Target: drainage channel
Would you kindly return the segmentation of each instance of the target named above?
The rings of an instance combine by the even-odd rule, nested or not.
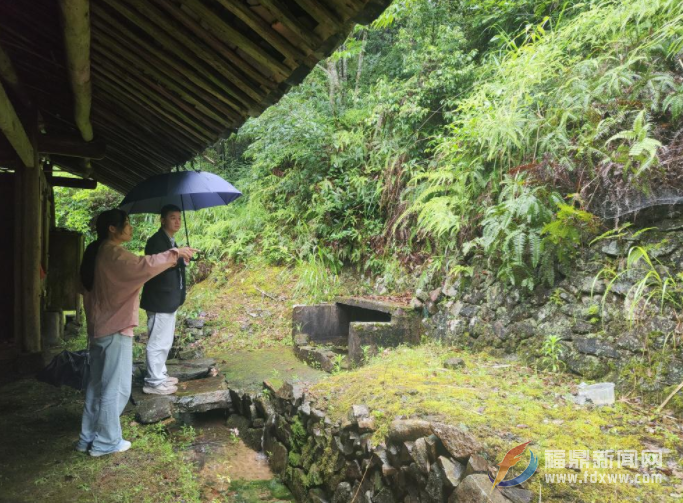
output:
[[[194,465],[201,488],[201,501],[228,501],[238,503],[262,503],[291,502],[295,501],[289,490],[270,469],[267,457],[263,452],[258,452],[247,446],[241,438],[237,428],[230,428],[227,410],[218,409],[207,412],[182,415],[183,421],[170,429],[171,436],[180,439],[188,439],[188,427],[192,427],[191,442],[185,447],[188,458]]]

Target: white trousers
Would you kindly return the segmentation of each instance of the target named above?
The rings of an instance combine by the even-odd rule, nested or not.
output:
[[[149,338],[146,350],[146,358],[147,374],[145,378],[145,386],[155,387],[161,385],[168,376],[166,365],[166,361],[173,342],[176,320],[176,312],[172,313],[155,313],[147,311],[148,321],[147,323],[148,327]]]

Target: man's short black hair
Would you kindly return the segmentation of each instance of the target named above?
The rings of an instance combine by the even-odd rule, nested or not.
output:
[[[162,207],[160,214],[161,218],[166,218],[167,215],[172,212],[181,212],[181,209],[175,205],[171,204]]]

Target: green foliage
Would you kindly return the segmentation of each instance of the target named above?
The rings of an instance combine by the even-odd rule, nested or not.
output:
[[[530,187],[521,175],[515,178],[508,177],[504,180],[498,203],[488,209],[482,223],[482,236],[464,245],[464,249],[467,253],[472,247],[480,247],[488,258],[489,266],[498,269],[498,277],[513,285],[531,290],[535,286],[537,276],[551,284],[554,278],[554,270],[550,255],[544,253],[544,242],[541,234],[553,217],[551,204],[561,204],[561,197],[555,193],[549,193],[542,187]]]
[[[553,291],[549,298],[549,302],[557,306],[561,306],[565,303],[561,296],[561,290],[558,288]]]
[[[596,216],[573,205],[558,203],[558,210],[554,216],[553,220],[544,226],[541,232],[546,249],[552,247],[554,254],[560,262],[567,264],[573,259],[580,248],[586,241],[587,237],[594,235],[599,227],[599,223]]]
[[[539,361],[541,368],[554,372],[561,372],[566,365],[561,359],[563,348],[561,344],[561,339],[559,336],[550,334],[544,340],[541,349],[541,357]]]
[[[333,362],[333,374],[337,374],[342,371],[343,367],[343,364],[345,360],[345,356],[341,354],[337,354],[334,359]]]
[[[420,230],[436,239],[440,248],[452,249],[455,243],[475,242],[483,246],[490,260],[495,253],[503,253],[497,273],[514,284],[531,285],[532,270],[538,262],[553,260],[552,254],[565,258],[573,243],[593,225],[587,214],[573,214],[564,206],[546,229],[544,247],[538,238],[538,231],[523,220],[517,222],[510,208],[521,195],[511,190],[504,174],[530,173],[526,183],[543,187],[542,192],[565,187],[588,201],[595,184],[590,181],[609,166],[629,185],[648,191],[648,177],[640,176],[656,165],[660,140],[654,136],[654,126],[645,119],[645,110],[671,113],[673,121],[679,118],[680,87],[671,72],[683,41],[679,24],[683,17],[683,6],[672,1],[600,2],[570,5],[560,11],[549,13],[550,3],[539,3],[537,12],[525,2],[505,7],[493,2],[467,2],[471,10],[495,3],[502,13],[492,7],[490,16],[476,16],[474,22],[486,25],[500,21],[509,28],[496,35],[504,46],[483,56],[478,77],[470,92],[454,102],[455,112],[446,132],[434,141],[438,164],[412,176],[410,201],[403,218],[414,217]],[[518,16],[536,20],[518,26],[518,32],[508,24]],[[562,234],[562,221],[567,218],[574,224],[570,233]],[[552,268],[545,268],[544,280],[552,282]],[[509,230],[501,225],[509,220],[514,226]],[[529,209],[532,220],[542,215]],[[529,260],[519,260],[526,251]],[[502,199],[512,197],[508,206]],[[532,187],[525,189],[534,198]]]
[[[645,117],[645,111],[641,111],[636,116],[633,123],[632,129],[619,132],[607,140],[608,144],[616,140],[626,140],[627,144],[621,144],[615,153],[615,159],[624,165],[626,169],[634,169],[634,175],[639,176],[649,168],[656,162],[656,157],[657,149],[662,146],[661,142],[648,136],[650,126]],[[635,161],[637,167],[632,166]]]
[[[627,293],[628,302],[625,307],[627,311],[627,317],[631,324],[647,314],[651,306],[661,313],[666,306],[678,310],[683,306],[683,273],[678,272],[674,275],[656,259],[650,256],[649,251],[666,243],[660,243],[656,245],[644,246],[634,246],[629,249],[624,269],[618,273],[609,267],[604,268],[597,274],[596,279],[606,277],[610,280],[603,295],[603,306],[606,301],[608,295],[612,290],[615,283],[621,279],[629,280],[633,282]]]
[[[301,452],[302,447],[305,445],[307,437],[307,433],[305,428],[298,417],[296,417],[291,425],[292,437],[292,449],[297,452]]]

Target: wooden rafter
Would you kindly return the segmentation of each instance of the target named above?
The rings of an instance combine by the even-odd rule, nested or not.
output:
[[[158,82],[167,86],[192,105],[217,121],[224,121],[226,117],[236,120],[242,118],[239,114],[216,99],[211,95],[198,96],[196,88],[192,88],[190,80],[182,78],[183,74],[169,61],[164,58],[157,58],[153,55],[144,60],[133,51],[128,48],[129,43],[126,37],[133,35],[117,32],[110,26],[104,24],[97,26],[101,29],[94,47],[99,47],[101,41],[103,51],[108,48],[120,58],[132,64]],[[134,36],[129,42],[134,45],[139,40]],[[98,23],[97,17],[94,17],[96,24]]]
[[[245,4],[239,1],[225,0],[217,0],[222,6],[244,22],[248,26],[285,57],[293,61],[300,62],[304,59],[305,55],[291,44]]]
[[[188,113],[184,110],[191,110],[190,106],[185,109],[185,104],[171,95],[165,95],[153,87],[153,83],[146,81],[144,77],[135,75],[108,54],[102,53],[99,68],[111,79],[117,80],[122,87],[132,92],[149,102],[151,107],[172,114],[175,118],[207,138],[219,133],[221,129],[220,125],[214,124],[208,119],[195,117],[195,111]]]
[[[274,17],[299,38],[306,46],[308,51],[312,52],[321,44],[322,40],[312,31],[310,27],[305,26],[291,11],[287,5],[279,0],[260,0],[260,2],[266,9],[272,13]]]
[[[280,81],[285,79],[291,72],[293,68],[288,66],[271,55],[243,34],[236,30],[198,0],[182,0],[182,4],[204,20],[212,32],[219,38],[232,47],[237,47],[279,78]]]
[[[100,11],[101,7],[99,4],[93,4],[93,11],[97,20],[103,24],[107,24],[116,28],[129,39],[137,41],[137,43],[129,44],[127,49],[132,51],[140,50],[140,47],[145,47],[145,51],[157,58],[177,72],[180,81],[187,80],[223,104],[218,106],[227,114],[241,113],[242,106],[210,82],[205,81],[203,77],[211,74],[211,70],[200,64],[195,56],[186,56],[193,62],[200,66],[199,70],[184,60],[180,61],[172,57],[165,51],[159,49],[145,42],[134,34],[108,13],[104,11]],[[145,26],[152,35],[159,32],[146,21]],[[177,47],[176,42],[170,41],[170,47]],[[161,37],[168,42],[168,37]]]
[[[252,81],[265,90],[271,90],[276,87],[276,83],[270,80],[244,60],[240,56],[205,29],[201,24],[172,1],[162,0],[151,0],[165,10],[193,34],[201,39],[210,47],[245,74],[246,78],[246,82]]]
[[[203,59],[223,77],[230,83],[234,97],[249,107],[255,106],[259,100],[263,98],[263,94],[256,89],[248,81],[244,75],[240,75],[238,70],[225,62],[206,47],[202,45],[173,23],[164,12],[156,8],[152,3],[144,2],[132,2],[138,11],[150,19],[166,33],[171,33],[176,40],[191,53],[204,55]]]
[[[296,2],[321,24],[331,26],[334,31],[338,31],[342,28],[342,24],[335,14],[330,11],[327,7],[317,0],[295,0]]]
[[[62,187],[86,189],[91,190],[97,188],[97,181],[89,179],[77,178],[59,177],[50,173],[46,175],[46,182],[55,187]]]

